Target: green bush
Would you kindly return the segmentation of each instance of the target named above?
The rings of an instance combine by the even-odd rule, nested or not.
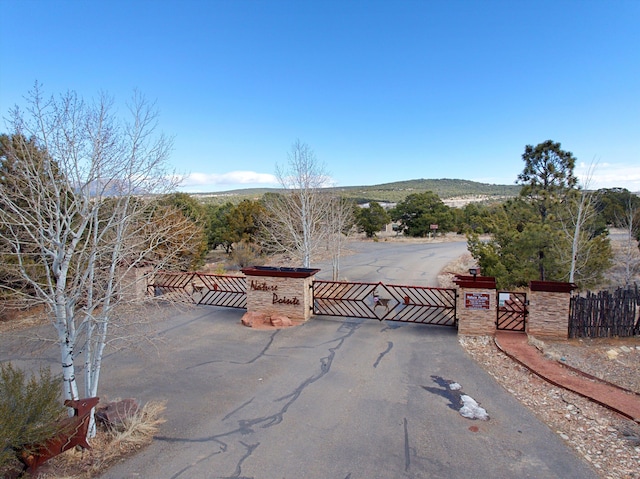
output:
[[[16,458],[16,453],[26,449],[30,445],[41,443],[55,434],[56,430],[55,422],[65,414],[65,409],[60,400],[60,376],[53,376],[49,368],[41,368],[38,377],[34,374],[28,378],[24,371],[14,368],[11,363],[0,364],[0,471],[12,465]]]

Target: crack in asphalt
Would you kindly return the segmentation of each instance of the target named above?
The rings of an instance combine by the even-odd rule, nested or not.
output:
[[[254,397],[244,403],[237,408],[233,410],[226,415],[222,418],[222,422],[226,420],[245,407],[252,403],[255,398],[256,397]]]
[[[251,364],[263,357],[267,356],[267,352],[275,340],[275,336],[282,330],[276,330],[271,334],[269,339],[265,347],[253,358],[249,360],[244,362],[234,361],[227,361],[231,364],[235,364],[246,365]],[[225,362],[224,360],[217,359],[215,360],[207,361],[190,366],[184,369],[190,370],[202,366],[214,363]]]
[[[373,367],[376,368],[384,356],[389,352],[390,352],[393,347],[393,342],[389,341],[387,343],[387,349],[381,353],[379,355],[375,362],[374,361]]]
[[[407,418],[404,418],[404,444],[405,466],[405,472],[408,472],[410,466],[410,462],[411,451],[409,439],[408,424]]]
[[[262,417],[237,419],[238,427],[222,433],[200,438],[179,438],[163,436],[155,436],[156,440],[172,443],[182,442],[193,443],[213,442],[219,444],[219,449],[178,471],[171,479],[177,479],[190,471],[195,466],[218,455],[227,452],[229,443],[235,435],[245,436],[255,433],[257,428],[264,429],[280,424],[289,408],[302,394],[306,388],[323,378],[331,369],[336,353],[355,332],[360,327],[361,323],[342,323],[337,331],[345,334],[322,344],[336,344],[328,349],[328,354],[320,358],[320,366],[319,371],[306,379],[289,393],[273,400],[274,403],[284,402],[280,408],[271,414]],[[238,439],[237,443],[244,447],[246,451],[237,461],[233,476],[220,476],[220,479],[241,479],[242,465],[253,453],[261,443],[248,444]],[[229,418],[252,402],[253,398],[229,413],[224,417],[223,421]],[[255,359],[263,356],[272,344],[275,337],[274,332],[267,345]]]

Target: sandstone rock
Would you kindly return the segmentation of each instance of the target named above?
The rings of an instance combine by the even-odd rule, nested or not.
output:
[[[264,324],[269,324],[269,319],[265,313],[255,312],[246,312],[241,319],[242,324],[248,327],[256,327],[261,326]]]
[[[95,413],[96,419],[111,428],[119,429],[123,427],[126,420],[136,414],[139,409],[139,405],[136,399],[130,398],[121,400],[110,402],[104,406],[97,408]]]
[[[277,314],[270,317],[270,324],[275,327],[287,327],[292,326],[292,322],[290,318],[284,315]]]
[[[248,312],[243,315],[241,322],[242,324],[248,327],[264,329],[277,328],[281,328],[293,326],[293,321],[288,316],[281,314],[276,314],[270,315],[266,313],[258,312]]]

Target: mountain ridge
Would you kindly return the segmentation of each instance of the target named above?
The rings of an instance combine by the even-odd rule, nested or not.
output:
[[[359,203],[365,203],[373,201],[394,203],[405,199],[409,194],[420,193],[431,191],[437,194],[442,200],[460,197],[480,196],[486,199],[500,199],[517,196],[522,188],[518,185],[502,185],[477,182],[468,180],[444,178],[438,179],[427,179],[421,178],[373,185],[347,186],[338,186],[325,188],[344,197],[352,199]],[[267,193],[276,193],[281,192],[283,188],[249,188],[217,192],[195,193],[189,194],[207,203],[234,202],[246,199],[256,199]]]

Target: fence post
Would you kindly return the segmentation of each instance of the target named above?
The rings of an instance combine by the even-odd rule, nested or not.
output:
[[[547,339],[568,339],[569,333],[569,323],[571,291],[577,288],[576,284],[571,283],[544,281],[530,281],[529,314],[527,322],[527,334]]]

